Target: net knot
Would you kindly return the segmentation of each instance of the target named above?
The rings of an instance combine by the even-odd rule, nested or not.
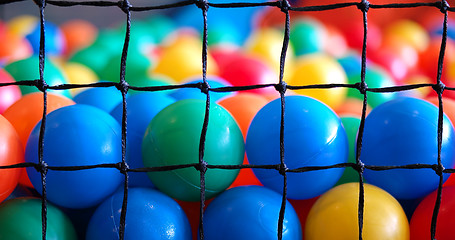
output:
[[[362,0],[361,2],[357,4],[357,8],[361,10],[363,12],[368,12],[369,8],[370,8],[370,4],[368,0]]]
[[[209,7],[207,0],[197,0],[195,3],[197,7],[204,11],[207,11]]]
[[[128,13],[130,11],[130,7],[132,7],[132,6],[129,2],[128,0],[122,0],[117,2],[118,7],[125,13]]]
[[[445,88],[446,87],[444,83],[440,82],[436,84],[435,83],[432,87],[434,91],[435,90],[437,93],[438,94],[442,94]]]
[[[277,166],[277,170],[278,170],[280,174],[284,176],[289,169],[287,167],[285,163],[281,163],[281,164]]]
[[[443,173],[445,169],[443,165],[438,164],[434,164],[433,166],[432,164],[432,168],[438,176],[442,176]]]
[[[363,162],[359,161],[357,164],[353,165],[354,170],[355,170],[359,173],[363,173],[365,169],[365,166]]]
[[[46,162],[42,161],[42,162],[35,165],[34,164],[34,168],[37,169],[35,170],[41,173],[45,173],[43,174],[46,175],[48,171],[48,164]]]
[[[445,14],[448,10],[450,7],[450,6],[446,0],[443,0],[437,3],[439,5],[437,6],[441,12]]]
[[[208,82],[200,82],[199,84],[198,82],[198,87],[201,91],[203,93],[208,94],[209,90],[210,90],[210,86]]]
[[[200,171],[203,174],[205,174],[207,170],[208,166],[207,168],[208,165],[206,161],[201,161],[200,163],[195,166],[196,170]]]
[[[129,165],[124,161],[120,162],[117,165],[117,169],[123,174],[127,173],[129,169]]]
[[[284,94],[286,92],[287,86],[286,82],[283,81],[275,85],[274,86],[277,92],[278,91],[280,93]]]
[[[368,88],[368,84],[367,86],[366,82],[362,81],[364,82],[359,82],[355,84],[355,86],[359,91],[362,95],[366,94]]]
[[[47,84],[44,80],[36,80],[36,86],[39,90],[39,91],[43,92],[47,90],[49,86]]]
[[[278,2],[278,6],[283,13],[288,13],[288,12],[291,7],[288,1],[286,0],[282,0]]]
[[[129,84],[125,81],[121,81],[115,85],[117,89],[123,93],[126,93],[127,92],[129,88]]]

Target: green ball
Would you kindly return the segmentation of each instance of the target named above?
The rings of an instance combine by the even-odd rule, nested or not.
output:
[[[128,53],[126,62],[125,79],[130,85],[135,85],[134,82],[136,79],[140,79],[147,78],[149,73],[148,72],[152,65],[152,61],[143,55],[133,51]],[[101,79],[113,82],[120,82],[120,72],[121,54],[117,54],[119,55],[114,55],[107,59],[106,60],[106,64],[100,74]]]
[[[86,66],[95,72],[100,79],[101,77],[101,73],[105,67],[106,65],[107,59],[111,58],[112,53],[97,45],[93,45],[86,48],[80,50],[75,53],[69,60],[69,62],[73,62],[82,64]]]
[[[392,78],[386,71],[381,68],[376,66],[373,66],[366,69],[365,82],[369,88],[381,88],[395,86],[394,80]],[[378,93],[369,91],[367,94],[367,100],[369,105],[373,108],[383,103],[391,100],[397,97],[397,93],[393,92],[389,93]],[[363,100],[363,96],[358,90],[353,88],[349,88],[346,96]],[[350,75],[348,77],[348,84],[354,84],[361,81],[361,77],[360,72],[356,74]]]
[[[173,20],[167,16],[165,15],[151,15],[153,16],[146,20],[146,23],[148,27],[149,25],[148,31],[152,34],[155,39],[157,43],[163,43],[164,40],[168,37],[170,33],[174,32],[177,28],[177,27]]]
[[[17,240],[42,239],[41,200],[36,198],[17,198],[6,201],[0,205],[0,239],[13,239]],[[52,239],[67,240],[76,240],[77,238],[76,232],[70,220],[62,211],[49,203],[47,205],[47,225],[46,238],[50,240]]]
[[[29,80],[36,80],[40,78],[39,73],[39,57],[35,55],[34,56],[13,62],[5,66],[4,69],[14,78],[16,82],[20,81]],[[54,64],[49,60],[46,59],[44,64],[44,79],[49,86],[59,85],[68,83],[67,82],[66,78],[61,69],[60,69]],[[22,95],[24,95],[35,92],[39,92],[38,88],[34,86],[25,86],[21,85],[20,88]],[[48,90],[50,92],[70,98],[71,98],[70,90]]]
[[[199,146],[206,105],[205,101],[196,99],[186,99],[171,104],[156,115],[147,128],[142,145],[143,162],[145,167],[159,167],[172,165],[189,164],[199,163]],[[209,120],[206,137],[204,159],[209,165],[241,165],[244,157],[244,141],[241,131],[234,119],[227,110],[212,102],[210,106]],[[176,199],[187,201],[200,201],[200,172],[192,167],[169,171],[160,171],[148,172],[148,176],[159,190]],[[205,177],[205,195],[208,200],[228,188],[238,175],[239,170],[208,168]]]
[[[357,134],[360,124],[360,118],[352,116],[340,116],[341,120],[347,135],[348,139],[349,150],[348,159],[348,163],[356,163],[356,152],[355,154],[356,146]],[[354,182],[359,182],[359,175],[357,171],[350,167],[346,167],[344,171],[342,176],[338,181],[336,185],[340,185],[345,183]]]
[[[321,52],[323,49],[323,44],[326,37],[325,26],[324,28],[323,24],[316,20],[311,18],[298,19],[299,20],[291,26],[290,33],[290,42],[294,49],[296,56],[300,56],[306,54]]]

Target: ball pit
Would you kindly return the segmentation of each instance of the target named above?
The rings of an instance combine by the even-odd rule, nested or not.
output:
[[[333,4],[335,0],[313,1],[271,1],[256,0],[226,1],[210,0],[206,9],[206,1],[186,2],[188,6],[163,5],[166,11],[155,10],[150,14],[136,2],[127,7],[128,0],[111,4],[118,14],[133,13],[130,20],[99,28],[90,21],[54,21],[52,14],[60,8],[57,1],[48,1],[45,16],[45,55],[37,56],[40,46],[40,17],[24,15],[0,21],[0,68],[14,77],[0,82],[0,102],[5,105],[3,115],[16,128],[13,118],[29,127],[29,131],[17,131],[22,142],[27,141],[30,131],[43,116],[43,102],[47,103],[46,128],[41,134],[38,125],[32,134],[33,158],[37,157],[40,138],[44,139],[44,165],[38,165],[36,159],[22,163],[33,176],[34,187],[23,173],[18,188],[10,194],[11,187],[2,197],[15,200],[22,195],[39,197],[43,185],[40,171],[44,171],[47,192],[48,222],[29,224],[35,238],[43,237],[39,229],[48,226],[47,239],[54,238],[54,209],[62,209],[66,212],[86,213],[98,207],[116,221],[95,220],[86,234],[87,220],[73,219],[78,238],[109,238],[104,229],[113,233],[112,238],[149,238],[140,234],[164,227],[175,233],[171,226],[182,227],[186,239],[202,237],[206,239],[233,238],[265,238],[266,230],[258,230],[246,223],[246,217],[236,221],[228,219],[217,199],[236,191],[243,185],[265,185],[241,189],[274,189],[276,209],[286,207],[285,216],[279,216],[276,211],[267,215],[270,225],[270,239],[289,238],[289,227],[301,226],[302,230],[290,239],[314,239],[359,238],[358,201],[365,201],[362,230],[363,239],[385,239],[388,233],[403,231],[394,239],[409,239],[401,207],[421,232],[414,233],[411,226],[411,239],[430,238],[431,215],[438,207],[436,199],[442,199],[435,235],[443,240],[447,235],[444,225],[452,223],[445,213],[451,198],[453,162],[446,160],[452,154],[449,146],[452,136],[448,133],[452,111],[454,69],[453,24],[452,8],[444,9],[442,4],[406,8],[398,4],[396,10],[384,5],[392,0],[376,0],[368,12],[368,31],[365,60],[366,72],[362,73],[363,25],[361,11],[369,8],[364,1],[340,8],[342,4],[329,11],[315,11],[318,7],[301,9],[297,7]],[[85,108],[84,102],[104,109],[103,116],[112,115],[119,124],[112,128],[116,133],[109,144],[93,144],[92,148],[115,149],[116,154],[107,164],[90,170],[72,169],[97,164],[99,159],[91,153],[85,163],[78,158],[83,151],[70,152],[67,148],[73,137],[59,138],[64,131],[53,132],[53,115],[55,109],[68,105],[75,108]],[[315,163],[299,168],[292,164],[304,162],[305,153],[295,154],[297,161],[290,157],[294,150],[306,152],[304,141],[288,140],[300,131],[289,118],[301,110],[305,113],[311,104],[300,103],[293,107],[292,99],[309,96],[327,104],[338,121],[340,135],[347,135],[346,148],[332,155],[349,155],[345,161]],[[371,134],[381,139],[389,132],[370,125],[372,119],[382,107],[404,97],[426,99],[438,106],[437,94],[444,85],[443,104],[445,113],[441,149],[437,149],[437,107],[427,114],[425,110],[418,109],[408,114],[431,123],[405,134],[407,138],[392,137],[379,144],[374,144]],[[175,128],[170,132],[182,132],[180,139],[157,147],[149,143],[160,138],[151,132],[145,135],[145,127],[159,116],[168,104],[195,101],[200,98],[196,112],[187,105],[180,114],[182,124],[187,125],[197,116],[194,127]],[[191,232],[185,220],[173,225],[163,220],[151,221],[137,203],[138,197],[150,206],[149,198],[178,198],[171,208],[182,206],[191,223]],[[277,117],[263,119],[269,125],[259,132],[263,134],[274,132],[273,137],[257,137],[265,142],[254,147],[257,152],[276,151],[250,162],[241,147],[256,130],[250,123],[261,107],[274,104]],[[211,101],[207,135],[200,137],[207,95],[199,89],[181,86],[193,80],[200,82],[207,80],[211,88],[231,86],[230,91],[223,93],[209,91]],[[70,119],[90,122],[92,128],[82,131],[76,126],[68,127],[88,143],[106,134],[96,134],[101,128],[96,126],[95,113],[77,113]],[[314,225],[323,214],[338,214],[335,210],[321,211],[321,202],[344,202],[342,218],[328,227],[319,228]],[[62,198],[76,202],[88,201],[91,197],[80,197],[106,179],[115,186],[109,186],[110,191],[92,204],[75,205],[61,202]],[[39,60],[44,60],[44,79],[49,86],[63,85],[63,90],[48,90],[46,99],[37,86],[25,86],[19,81],[39,79]],[[333,117],[323,117],[305,130],[303,135],[309,143],[316,144],[318,137],[329,128],[325,123]],[[86,172],[91,177],[105,179],[89,181],[81,190],[54,178],[56,173],[67,178]],[[440,85],[436,85],[445,10],[449,11],[446,47]],[[267,198],[256,190],[242,190],[237,203],[245,213],[252,209],[241,205],[254,201],[263,203]],[[233,126],[237,150],[218,150],[227,140],[227,135],[211,132],[223,128],[224,124]],[[390,93],[366,92],[366,125],[362,126],[361,112],[365,99],[359,84],[364,73],[367,90],[397,87]],[[121,67],[125,67],[125,86],[73,88],[65,83],[97,85],[101,81],[119,83]],[[393,175],[398,171],[407,179],[394,180],[394,187],[401,186],[403,190],[396,191],[375,180],[375,175]],[[285,100],[284,142],[279,142],[280,90]],[[311,188],[315,180],[294,182],[294,176],[304,177],[310,174],[324,174],[319,183],[326,181],[327,186]],[[128,176],[129,198],[124,201],[127,212],[126,225],[120,224],[123,198],[123,183]],[[55,161],[47,161],[51,145],[69,155]],[[401,221],[391,227],[383,210],[387,204]],[[79,94],[104,90],[111,93],[99,94],[86,102],[82,101]],[[307,68],[301,63],[314,56],[324,56],[325,60]],[[131,227],[132,218],[158,224],[151,227]],[[207,11],[207,45],[203,41],[203,23],[201,7]],[[421,145],[408,147],[410,151],[402,155],[402,144],[422,138]],[[359,183],[345,183],[359,180],[359,175],[364,177],[365,196],[358,196]],[[261,179],[261,172],[277,176],[271,187]],[[199,145],[201,141],[206,145],[202,152],[208,168],[198,162]],[[289,37],[284,68],[280,68],[283,44]],[[108,8],[98,7],[96,11],[100,22],[110,22],[103,14]],[[126,90],[126,119],[122,119],[123,108],[120,89]],[[125,40],[129,41],[126,63],[120,62]],[[359,164],[355,160],[356,138],[361,139]],[[371,161],[371,156],[385,154],[384,147],[395,149],[387,156]],[[159,154],[178,156],[156,165]],[[293,90],[285,86],[305,87],[312,84],[321,85],[315,89]],[[285,35],[285,14],[290,11],[289,36]],[[284,198],[289,200],[301,222],[287,215],[292,208]],[[0,234],[14,228],[0,220]],[[404,122],[395,132],[403,130],[412,125],[415,119]],[[39,220],[40,200],[34,199],[34,212]],[[280,145],[284,154],[284,165],[280,173],[279,160]],[[207,79],[203,79],[203,57],[207,57]],[[115,214],[107,207],[106,198],[115,202]],[[268,88],[245,89],[254,84],[269,84]],[[153,131],[171,128],[170,122],[164,122]],[[201,199],[201,176],[205,181],[205,199]],[[414,179],[422,180],[411,187],[403,184]],[[343,193],[329,199],[328,195],[343,188]],[[16,163],[1,162],[0,172],[7,172],[4,166]],[[441,154],[443,169],[437,166],[437,154]],[[220,85],[211,81],[219,77],[227,81]],[[219,228],[233,225],[225,235]],[[113,173],[114,177],[98,175],[102,171]],[[28,219],[27,215],[16,209],[18,217]],[[238,236],[235,230],[237,226],[246,228]],[[96,7],[110,2],[91,1]],[[5,176],[5,181],[17,182],[17,178]],[[442,197],[434,191],[444,185]],[[65,191],[53,192],[56,183]],[[411,219],[414,210],[422,198],[424,207],[418,207]],[[152,205],[157,209],[167,205],[161,202]],[[64,99],[55,105],[55,94]],[[370,198],[373,187],[379,197]],[[284,217],[283,226],[278,226],[279,217]],[[199,225],[200,213],[207,217]],[[143,163],[142,150],[149,156]],[[173,239],[171,234],[163,234],[164,239]],[[295,125],[302,126],[309,120],[302,120]],[[284,84],[272,86],[280,81],[281,72]],[[406,89],[415,84],[420,84],[416,89]],[[192,172],[183,176],[174,172]],[[295,197],[295,191],[301,191],[302,196]],[[395,202],[388,194],[401,199]],[[232,9],[224,3],[238,5]],[[168,175],[178,178],[169,182]],[[310,111],[311,118],[319,114]],[[286,196],[280,195],[286,186]],[[335,235],[321,237],[320,233]],[[310,198],[296,201],[291,198]],[[283,185],[284,174],[288,185]],[[407,162],[394,162],[398,158]],[[324,148],[317,153],[327,153]],[[201,50],[207,47],[207,55]],[[6,200],[0,208],[9,204]]]

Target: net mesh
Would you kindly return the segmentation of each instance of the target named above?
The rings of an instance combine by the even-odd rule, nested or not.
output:
[[[449,6],[447,1],[383,4],[371,4],[366,0],[358,2],[346,2],[327,5],[295,6],[286,0],[258,3],[240,2],[212,3],[206,0],[190,0],[167,4],[148,6],[134,6],[128,0],[118,1],[67,1],[33,0],[39,12],[40,27],[39,62],[39,79],[27,79],[11,83],[0,83],[0,87],[15,85],[34,86],[42,92],[44,105],[40,132],[39,147],[39,163],[23,163],[5,166],[0,166],[0,169],[19,168],[35,168],[41,175],[43,189],[42,194],[42,239],[46,239],[47,217],[46,175],[49,170],[56,171],[75,171],[98,168],[110,168],[117,169],[124,177],[124,195],[119,230],[119,238],[124,240],[126,215],[128,207],[128,176],[130,172],[168,171],[184,168],[196,168],[200,173],[200,183],[201,187],[200,196],[200,225],[199,229],[200,239],[204,239],[203,213],[205,205],[205,174],[208,169],[228,169],[261,168],[279,172],[283,177],[284,187],[278,227],[278,234],[277,239],[282,239],[284,214],[287,196],[287,173],[296,173],[333,168],[351,168],[358,172],[360,184],[358,206],[358,225],[359,233],[358,238],[362,239],[364,208],[364,185],[363,174],[365,169],[380,171],[395,169],[430,169],[440,177],[431,225],[431,238],[435,239],[438,212],[440,207],[443,181],[443,173],[454,173],[454,169],[446,168],[441,161],[441,150],[443,123],[443,91],[453,91],[455,88],[446,87],[441,78],[447,39],[448,13],[455,10]],[[45,9],[47,5],[62,7],[82,6],[119,8],[126,16],[126,30],[121,58],[119,82],[100,82],[88,84],[76,84],[48,85],[44,76],[46,53],[45,37],[46,25]],[[104,164],[84,166],[72,166],[64,167],[50,166],[44,161],[43,156],[44,141],[42,132],[46,131],[47,96],[48,90],[61,90],[77,88],[94,88],[96,87],[115,87],[122,95],[123,113],[122,120],[122,160],[115,164]],[[206,94],[205,116],[199,142],[199,162],[194,164],[139,168],[130,168],[126,161],[127,104],[126,97],[129,90],[154,92],[179,88],[195,88]],[[210,86],[207,80],[207,50],[208,46],[207,15],[211,8],[244,8],[246,7],[278,8],[282,13],[284,20],[284,34],[280,62],[279,78],[275,84],[268,84],[221,87],[215,88]],[[332,88],[348,88],[355,89],[363,95],[363,105],[360,125],[357,138],[356,153],[356,162],[339,164],[328,166],[317,166],[292,169],[287,168],[284,156],[285,146],[284,141],[286,90],[309,89],[330,89]],[[380,88],[369,88],[365,81],[367,61],[368,12],[373,10],[394,8],[403,10],[421,7],[439,9],[443,22],[436,83],[432,84],[414,84]],[[200,10],[203,23],[202,42],[202,60],[201,64],[202,74],[202,82],[191,84],[180,84],[161,86],[145,86],[141,87],[129,85],[125,78],[131,29],[131,13],[136,12],[143,12],[164,9],[170,9],[190,5],[196,5]],[[363,43],[361,54],[361,77],[359,82],[352,84],[289,85],[283,80],[286,61],[286,54],[289,48],[291,12],[309,12],[333,10],[342,8],[356,8],[362,13],[363,31]],[[360,156],[368,101],[367,92],[384,93],[406,91],[420,88],[432,88],[437,94],[439,102],[439,111],[437,133],[438,153],[437,164],[416,164],[400,166],[376,166],[366,165],[361,161]],[[280,94],[281,102],[280,147],[280,163],[276,165],[211,165],[204,161],[207,127],[209,122],[210,100],[211,93],[218,92],[231,92],[248,90],[261,88],[273,88]],[[21,0],[4,0],[0,4],[13,4]]]

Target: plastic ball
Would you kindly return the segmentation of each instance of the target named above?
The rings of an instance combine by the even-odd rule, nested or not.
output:
[[[157,63],[156,67],[152,69],[152,74],[161,74],[169,76],[177,82],[181,82],[189,78],[197,76],[202,76],[202,47],[201,40],[194,36],[187,34],[177,34],[175,41],[171,42],[162,49],[162,53]],[[207,58],[207,75],[217,75],[218,71],[218,67],[209,52]],[[179,72],[174,70],[179,69]]]
[[[437,196],[437,192],[435,191],[424,198],[419,204],[415,210],[410,221],[410,225],[411,239],[420,240],[427,239],[431,239],[431,224]],[[455,224],[453,216],[455,209],[455,205],[453,200],[455,196],[455,186],[449,186],[442,189],[441,204],[438,212],[435,239],[442,240],[448,240],[453,238],[453,224]]]
[[[89,88],[82,91],[75,95],[73,99],[75,103],[80,104],[84,104],[93,106],[98,108],[108,113],[110,113],[118,104],[122,103],[122,95],[120,91],[114,87],[95,87],[93,88]]]
[[[351,116],[340,116],[342,123],[347,135],[349,146],[349,150],[348,163],[356,163],[356,147],[357,133],[359,129],[360,122],[360,118],[356,116]],[[353,182],[359,182],[359,173],[351,167],[346,167],[343,174],[339,180],[338,179],[337,185],[340,185],[344,183]]]
[[[341,56],[336,58],[336,59],[341,65],[345,71],[348,77],[352,75],[357,74],[361,71],[361,58],[362,58],[360,54],[354,51],[351,51]]]
[[[43,115],[43,104],[44,98],[42,92],[37,92],[25,95],[6,109],[3,115],[13,126],[19,136],[23,148],[25,149],[29,136],[35,126],[41,119]],[[47,112],[49,113],[61,107],[76,104],[71,99],[61,96],[48,93],[47,96]],[[20,183],[29,187],[33,187],[24,168],[20,179]]]
[[[35,25],[39,20],[36,16],[28,15],[19,15],[9,20],[7,24],[8,30],[9,31],[16,35],[25,37],[28,34],[32,32]]]
[[[41,214],[42,202],[39,198],[16,198],[3,203],[0,207],[0,239],[42,239],[42,218]],[[47,203],[47,221],[46,238],[49,239],[76,240],[77,238],[76,231],[68,217],[59,209],[50,203]]]
[[[128,82],[133,81],[136,79],[147,77],[148,75],[149,68],[151,68],[152,64],[151,60],[144,55],[137,53],[132,52],[128,54],[126,62],[125,80]],[[114,82],[120,82],[120,72],[121,54],[115,54],[106,60],[106,64],[100,74],[100,78],[106,80]]]
[[[99,79],[95,72],[86,66],[82,64],[74,62],[67,62],[62,65],[62,69],[65,74],[66,74],[67,78],[67,82],[70,84],[89,84],[93,83],[98,82]],[[83,88],[73,88],[69,90],[72,96],[74,96],[78,93],[84,90]]]
[[[282,196],[279,194],[267,188],[258,186],[246,186],[244,187],[238,187],[227,190],[214,199],[208,206],[204,214],[204,237],[208,239],[276,239],[278,235],[278,224],[279,214],[282,202]],[[290,203],[286,201],[283,225],[282,239],[302,239],[302,232],[299,219],[294,209]]]
[[[96,26],[92,23],[88,21],[80,19],[75,19],[73,20],[69,20],[61,24],[60,23],[60,28],[65,40],[65,44],[66,48],[64,49],[64,53],[67,57],[73,54],[73,53],[90,45],[94,42],[98,34],[98,30]]]
[[[438,69],[438,62],[441,45],[441,38],[431,38],[428,47],[422,52],[420,52],[419,56],[418,69],[423,73],[430,77],[430,78],[435,79],[437,75]],[[444,65],[451,65],[455,60],[455,41],[448,39],[446,43],[445,53],[444,58]],[[451,69],[444,66],[442,77],[444,78],[446,74],[444,73],[450,73]],[[447,75],[450,76],[450,74]]]
[[[39,72],[39,60],[38,56],[34,55],[31,57],[13,62],[5,66],[4,69],[14,78],[16,82],[20,81],[29,80],[35,80],[40,79]],[[51,86],[65,84],[67,83],[67,80],[61,69],[60,69],[50,60],[46,59],[45,62],[44,75],[44,79],[47,85]],[[23,95],[30,93],[39,91],[37,87],[33,86],[29,86],[21,85],[20,88]],[[49,92],[68,97],[71,97],[69,90],[49,90]]]
[[[27,40],[21,36],[12,33],[12,32],[5,30],[6,31],[0,30],[0,40],[2,41],[2,45],[0,47],[0,64],[5,65],[18,60],[26,58],[31,56],[33,52],[32,48]]]
[[[273,70],[263,61],[259,58],[255,57],[251,55],[231,55],[231,60],[224,65],[224,67],[220,69],[220,76],[227,81],[233,86],[242,86],[262,84],[273,84],[277,83],[279,79],[277,73]],[[260,88],[251,90],[247,90],[244,92],[250,92],[260,94],[264,94],[274,92],[276,92],[274,88],[269,87],[267,88]]]
[[[2,146],[0,149],[0,166],[4,166],[18,164],[24,162],[24,157],[23,148],[19,138],[13,126],[9,123],[7,119],[0,115],[0,128],[1,132],[0,137],[0,145]],[[15,188],[17,184],[22,170],[19,168],[13,168],[9,169],[0,169],[0,203],[4,200],[12,193]]]
[[[347,76],[341,65],[333,58],[324,54],[311,54],[303,56],[296,60],[295,69],[288,82],[289,85],[298,86],[318,84],[347,84]],[[336,108],[346,98],[347,88],[332,88],[330,89],[306,89],[294,90],[297,94],[309,96],[317,99],[327,104],[332,108]]]
[[[174,103],[166,107],[155,116],[147,128],[142,145],[142,154],[145,167],[156,167],[185,164],[195,164],[199,162],[199,145],[206,105],[206,101],[195,99],[186,99]],[[212,102],[210,103],[209,118],[205,143],[204,160],[211,165],[238,165],[242,163],[244,155],[244,141],[240,130],[234,119],[227,110]],[[183,168],[169,171],[153,171],[148,174],[154,185],[163,192],[176,199],[187,201],[200,201],[200,172],[193,168]],[[205,175],[205,195],[208,199],[213,197],[230,186],[238,174],[238,170],[208,169]]]
[[[259,110],[269,102],[266,98],[258,94],[244,92],[240,92],[235,95],[230,96],[219,101],[218,104],[227,109],[233,116],[237,122],[242,132],[244,137],[246,138],[248,129],[252,120]]]
[[[142,140],[146,130],[150,122],[160,110],[173,103],[175,100],[163,94],[152,92],[142,92],[127,97],[127,125],[126,160],[130,168],[144,168],[141,151]],[[129,172],[129,185],[134,187],[137,186],[153,186],[150,180],[144,172]],[[119,103],[110,113],[118,122],[120,125],[122,122],[123,108],[123,104]]]
[[[428,47],[430,40],[429,33],[425,30],[423,26],[416,22],[411,20],[406,20],[401,20],[395,21],[385,26],[383,33],[383,44],[388,45],[407,45],[412,47],[419,52],[423,51]]]
[[[46,125],[44,137],[43,161],[50,166],[79,166],[103,164],[114,164],[121,161],[121,127],[114,118],[107,113],[92,106],[79,104],[63,107],[52,112],[47,115]],[[49,170],[46,176],[46,181],[47,196],[50,201],[60,206],[70,208],[88,208],[98,204],[115,191],[124,178],[116,168],[95,168],[86,170],[68,171],[57,171]],[[41,122],[31,132],[25,151],[25,161],[31,163],[38,163],[38,155],[39,137]],[[28,168],[27,172],[33,185],[38,192],[42,192],[41,174],[33,168]]]
[[[285,101],[284,160],[288,169],[296,169],[311,166],[327,166],[346,162],[348,155],[348,140],[340,119],[328,106],[315,99],[303,96],[286,96]],[[255,165],[273,165],[280,164],[280,126],[281,100],[277,99],[264,106],[254,118],[250,126],[246,140],[246,150],[249,162]],[[315,197],[323,193],[335,185],[345,169],[339,168],[331,168],[329,169],[296,173],[287,173],[287,193],[289,199],[307,199]],[[263,185],[281,193],[283,189],[283,176],[277,171],[267,169],[253,168],[254,172]]]
[[[324,46],[324,42],[327,37],[327,33],[324,25],[315,18],[301,18],[292,24],[290,31],[290,42],[294,49],[295,55],[299,56],[307,54],[315,53],[323,51]]]
[[[336,187],[321,196],[313,205],[308,215],[304,232],[305,240],[336,239],[359,239],[358,220],[359,183],[347,183]],[[409,224],[405,214],[398,201],[385,191],[373,185],[364,184],[364,198],[363,227],[362,231],[363,235],[363,239],[390,239],[405,240],[409,239]]]
[[[184,212],[177,202],[156,190],[144,188],[130,188],[128,191],[128,205],[126,215],[125,234],[124,239],[167,239],[171,240],[186,239],[191,240],[191,229],[187,218]],[[86,240],[99,239],[118,239],[120,228],[120,218],[123,200],[123,191],[119,191],[105,200],[96,210],[90,220],[87,231]]]
[[[63,33],[57,25],[51,22],[47,21],[45,23],[45,50],[47,54],[58,56],[62,55],[66,46],[65,39]],[[34,54],[39,54],[40,45],[41,29],[40,25],[38,21],[36,21],[33,26],[32,31],[24,36],[30,43],[32,47]]]
[[[282,31],[272,28],[262,28],[264,29],[259,29],[253,32],[247,40],[245,44],[245,48],[247,52],[260,58],[273,70],[279,75],[280,69],[280,60],[283,44],[284,34]],[[294,51],[291,44],[289,45],[286,54],[285,68],[284,69],[285,73],[291,73],[293,69],[293,64],[295,60],[295,56]],[[288,77],[288,74],[284,75]]]
[[[341,30],[345,37],[347,43],[349,47],[360,51],[363,47],[364,35],[364,30],[363,21],[359,21],[359,19],[352,20],[348,21],[340,26]],[[382,31],[380,27],[372,21],[369,21],[368,24],[367,48],[367,52],[377,51],[380,47],[382,43]]]
[[[101,47],[96,45],[92,45],[75,52],[68,60],[69,62],[73,62],[77,63],[82,64],[88,67],[96,73],[99,78],[103,70],[107,64],[106,59],[110,58],[112,54]]]
[[[437,164],[438,152],[437,136],[438,114],[438,109],[430,103],[420,99],[403,97],[392,100],[373,109],[366,119],[361,154],[360,158],[365,165],[378,166],[400,166],[412,164]],[[425,196],[433,191],[438,187],[439,177],[432,169],[392,169],[381,171],[375,171],[367,169],[364,174],[365,180],[384,189],[398,199],[413,199]],[[454,144],[454,129],[449,119],[444,114],[441,153],[441,162],[445,168],[453,168],[455,161]],[[444,182],[450,175],[444,174]]]
[[[325,52],[332,56],[339,57],[345,55],[350,49],[347,44],[346,38],[343,35],[341,31],[337,28],[331,25],[326,25],[327,38],[328,39],[323,42],[325,42],[324,47],[324,52]]]
[[[0,114],[1,114],[10,106],[15,102],[20,99],[22,95],[20,89],[17,85],[11,85],[9,86],[4,86],[0,88]],[[1,68],[0,69],[0,83],[14,83],[15,81],[8,72],[7,72]]]
[[[157,43],[163,43],[163,42],[167,37],[176,27],[174,21],[169,16],[163,15],[152,15],[151,17],[145,20],[149,25],[154,27],[149,28],[149,30],[151,34]]]
[[[375,66],[367,68],[365,75],[365,82],[369,88],[379,88],[390,87],[395,86],[395,83],[390,75],[383,69],[379,67]],[[397,94],[393,92],[391,93],[385,93],[367,92],[367,104],[374,108],[381,104],[391,100],[397,97]],[[347,93],[348,97],[355,98],[359,99],[363,101],[364,97],[359,91],[358,89],[353,88],[349,88]],[[348,83],[353,84],[360,82],[360,72],[357,74],[355,74],[348,77]]]
[[[205,93],[201,92],[201,90],[197,88],[179,88],[168,95],[177,100],[190,99],[197,99],[206,100],[207,96]],[[206,79],[211,89],[212,88],[218,88],[232,86],[223,79],[215,76],[210,76]],[[216,102],[220,100],[229,96],[234,95],[234,93],[230,92],[219,92],[209,91],[211,101]],[[192,79],[183,83],[191,84],[198,83],[202,83],[202,79],[198,79],[196,80]]]

